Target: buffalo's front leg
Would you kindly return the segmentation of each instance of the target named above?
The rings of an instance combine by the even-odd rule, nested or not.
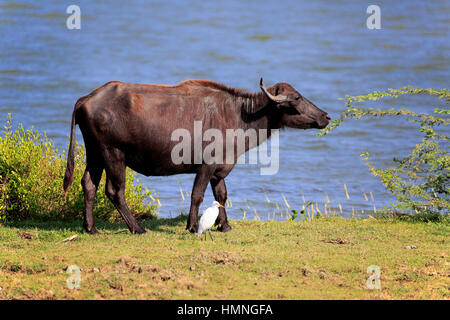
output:
[[[191,203],[189,215],[186,228],[188,230],[192,233],[196,233],[198,230],[198,210],[203,200],[205,191],[207,186],[214,171],[210,166],[202,166],[198,171],[194,181],[194,184],[191,197]]]
[[[221,205],[225,206],[227,198],[227,192],[225,182],[223,178],[214,178],[210,181],[215,200],[218,201]],[[215,225],[219,225],[218,230],[224,232],[231,231],[232,227],[228,224],[226,212],[225,208],[219,207],[219,214],[215,222]]]

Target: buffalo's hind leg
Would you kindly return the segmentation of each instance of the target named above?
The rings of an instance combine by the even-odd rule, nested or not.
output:
[[[94,234],[99,234],[94,224],[93,206],[94,204],[95,196],[103,171],[103,167],[97,165],[93,165],[88,159],[86,169],[81,182],[83,188],[84,194],[84,200],[85,204],[84,213],[84,220],[83,227],[87,233]]]
[[[210,182],[215,200],[224,206],[226,202],[227,198],[227,192],[225,182],[223,178],[213,178]],[[219,225],[218,230],[223,232],[227,232],[232,230],[231,226],[228,223],[226,212],[225,208],[219,207],[219,214],[215,222],[215,225]]]
[[[81,182],[83,188],[84,194],[84,218],[83,227],[86,232],[90,234],[99,234],[94,224],[94,220],[93,209],[96,192],[101,179],[104,167],[103,166],[103,161],[99,158],[92,145],[86,144],[86,168],[83,176]]]
[[[125,189],[126,167],[123,153],[116,149],[107,153],[105,159],[106,181],[105,192],[107,196],[111,201],[124,219],[131,233],[136,233],[141,234],[146,233],[145,229],[141,227],[130,211],[126,203],[125,196]]]

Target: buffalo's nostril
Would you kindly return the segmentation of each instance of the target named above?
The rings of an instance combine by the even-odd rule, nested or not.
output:
[[[326,118],[327,120],[331,120],[331,117],[327,114],[326,113]]]

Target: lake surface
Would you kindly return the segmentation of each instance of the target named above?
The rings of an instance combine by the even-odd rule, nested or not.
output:
[[[174,84],[189,78],[205,78],[252,91],[259,91],[259,78],[263,76],[267,86],[283,81],[290,83],[301,93],[336,119],[346,107],[338,98],[408,85],[439,88],[449,86],[449,45],[450,3],[446,1],[376,1],[381,9],[381,30],[368,30],[366,24],[367,1],[173,1],[75,1],[81,7],[81,30],[67,30],[66,25],[66,8],[70,3],[58,1],[0,1],[0,122],[5,123],[7,113],[12,113],[15,121],[47,133],[59,149],[67,149],[71,114],[77,98],[110,80],[138,83]],[[374,165],[381,167],[390,165],[394,156],[405,155],[420,138],[413,125],[397,119],[350,121],[327,136],[318,138],[314,130],[285,130],[280,133],[280,168],[277,175],[262,176],[257,165],[238,165],[226,180],[232,207],[227,210],[229,217],[240,220],[245,209],[247,219],[284,219],[287,208],[283,196],[292,208],[300,208],[304,200],[316,202],[322,211],[325,203],[336,209],[340,203],[345,216],[351,216],[353,208],[360,213],[383,207],[394,200],[377,178],[372,176],[359,156],[362,151],[370,151]],[[194,175],[180,175],[168,177],[138,177],[151,189],[155,190],[161,201],[160,216],[167,217],[189,212],[189,201],[181,198],[180,187],[185,191],[191,191]],[[418,97],[379,102],[374,107],[406,106],[416,111],[429,112],[437,106],[438,100]],[[213,200],[212,193],[208,187],[202,209],[208,207]],[[348,189],[349,199],[345,195],[344,184]],[[83,140],[78,129],[77,140]]]

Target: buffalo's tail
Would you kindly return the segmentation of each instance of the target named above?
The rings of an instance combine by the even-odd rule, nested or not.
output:
[[[81,99],[77,101],[77,102],[74,108],[73,115],[72,113],[71,129],[69,147],[67,157],[67,164],[64,179],[63,186],[64,190],[64,194],[67,195],[68,190],[72,184],[74,179],[74,167],[75,161],[74,157],[75,141],[76,116],[77,109],[81,103]]]

